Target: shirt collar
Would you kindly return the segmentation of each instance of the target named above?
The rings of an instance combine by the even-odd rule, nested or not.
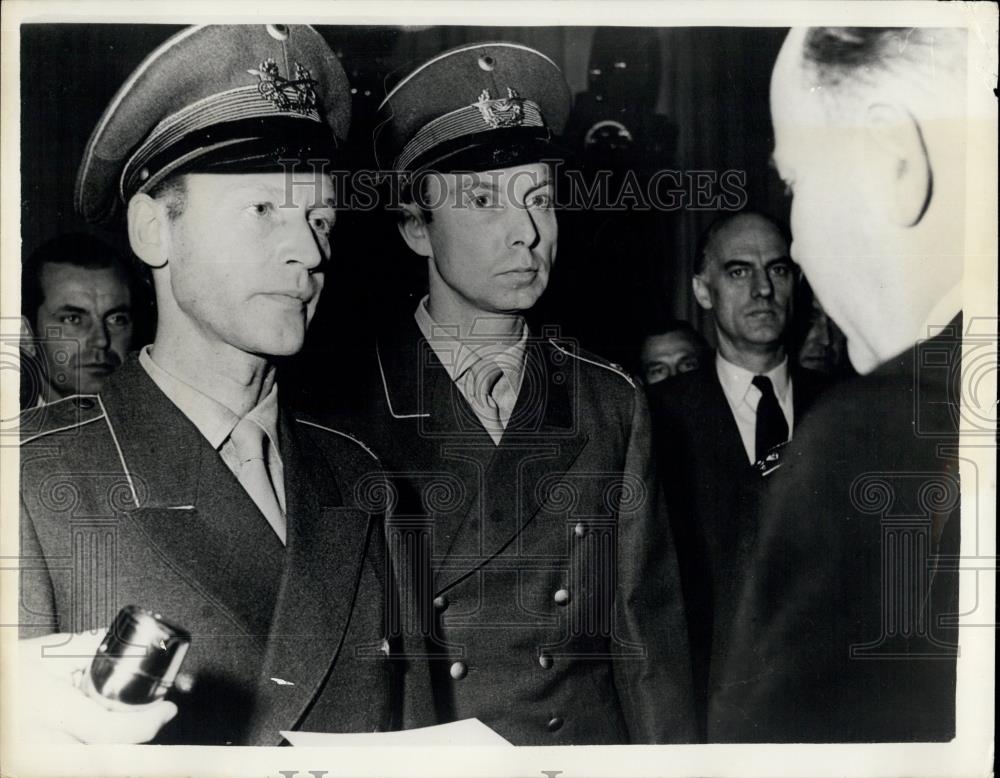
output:
[[[457,339],[458,328],[452,325],[442,325],[433,320],[427,308],[428,296],[424,296],[414,312],[414,317],[421,332],[432,348],[453,382],[457,382],[466,371],[482,357],[488,357],[497,361],[504,367],[507,379],[515,389],[519,387],[522,375],[528,334],[528,327],[522,323],[522,330],[519,339],[511,345],[502,348],[500,343],[484,338],[473,344],[473,348]]]
[[[718,351],[716,357],[716,367],[720,382],[727,397],[735,404],[742,403],[752,386],[752,381],[756,374],[724,358]],[[790,381],[787,356],[780,364],[763,374],[770,379],[779,402],[785,401],[790,385]]]
[[[139,362],[154,382],[167,397],[195,426],[214,449],[218,450],[225,442],[240,419],[234,412],[221,403],[165,370],[153,361],[148,344],[139,351]],[[277,421],[278,417],[277,386],[276,381],[266,397],[246,415],[262,426],[273,447],[278,451]]]

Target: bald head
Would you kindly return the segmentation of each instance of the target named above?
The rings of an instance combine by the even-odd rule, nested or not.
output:
[[[804,271],[822,303],[847,334],[851,361],[860,372],[868,372],[926,335],[925,320],[944,295],[961,282],[965,212],[965,145],[967,128],[964,31],[945,29],[847,28],[792,29],[783,46],[771,77],[771,108],[775,134],[774,162],[780,175],[793,192],[791,214],[792,256]]]

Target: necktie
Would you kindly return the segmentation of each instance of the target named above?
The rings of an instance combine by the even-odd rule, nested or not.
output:
[[[775,394],[771,380],[767,376],[757,375],[752,380],[752,384],[759,389],[762,395],[758,404],[756,414],[755,437],[755,458],[758,462],[773,448],[787,441],[789,432],[788,425]]]
[[[233,430],[230,436],[240,462],[237,478],[278,536],[283,545],[286,541],[286,521],[277,499],[267,468],[264,449],[266,438],[263,428],[250,418],[243,417]]]
[[[480,358],[466,371],[466,396],[483,425],[495,443],[499,442],[503,432],[503,425],[500,405],[497,400],[498,385],[504,378],[503,369],[493,360]]]

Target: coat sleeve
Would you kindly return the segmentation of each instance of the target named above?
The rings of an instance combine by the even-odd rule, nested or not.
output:
[[[22,496],[20,500],[20,532],[18,621],[20,638],[30,638],[42,636],[56,631],[55,616],[56,611],[54,591],[43,550],[34,527],[33,521]]]
[[[681,592],[676,551],[652,449],[649,412],[642,389],[635,390],[633,412],[629,430],[618,523],[617,554],[616,634],[612,644],[615,683],[633,743],[687,743],[696,740],[696,724],[693,707],[691,669],[683,600]]]

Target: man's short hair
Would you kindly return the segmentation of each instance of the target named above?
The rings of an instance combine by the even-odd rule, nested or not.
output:
[[[163,201],[166,206],[168,219],[172,221],[180,217],[184,210],[186,203],[186,196],[187,192],[184,174],[176,174],[167,177],[151,189],[148,194],[155,200]]]
[[[887,75],[919,81],[922,73],[931,78],[938,69],[954,72],[965,72],[964,57],[966,34],[965,30],[937,28],[818,27],[807,30],[803,45],[803,62],[823,94],[839,97],[875,84]]]
[[[669,318],[656,321],[647,327],[644,338],[666,335],[678,332],[686,334],[700,347],[706,350],[709,348],[708,343],[704,337],[689,321],[683,319]]]
[[[763,219],[773,225],[781,235],[785,242],[786,246],[790,246],[791,238],[789,230],[782,222],[764,213],[754,210],[746,209],[735,213],[724,213],[716,217],[700,236],[696,248],[693,265],[694,276],[700,275],[705,271],[707,264],[707,252],[713,240],[720,230],[736,218],[747,216],[755,216]]]
[[[34,328],[38,311],[44,300],[44,291],[42,287],[42,271],[46,264],[67,264],[91,270],[114,269],[129,287],[133,308],[138,308],[145,295],[144,281],[134,264],[112,245],[89,233],[68,233],[49,240],[37,247],[22,264],[22,297],[21,312]]]

